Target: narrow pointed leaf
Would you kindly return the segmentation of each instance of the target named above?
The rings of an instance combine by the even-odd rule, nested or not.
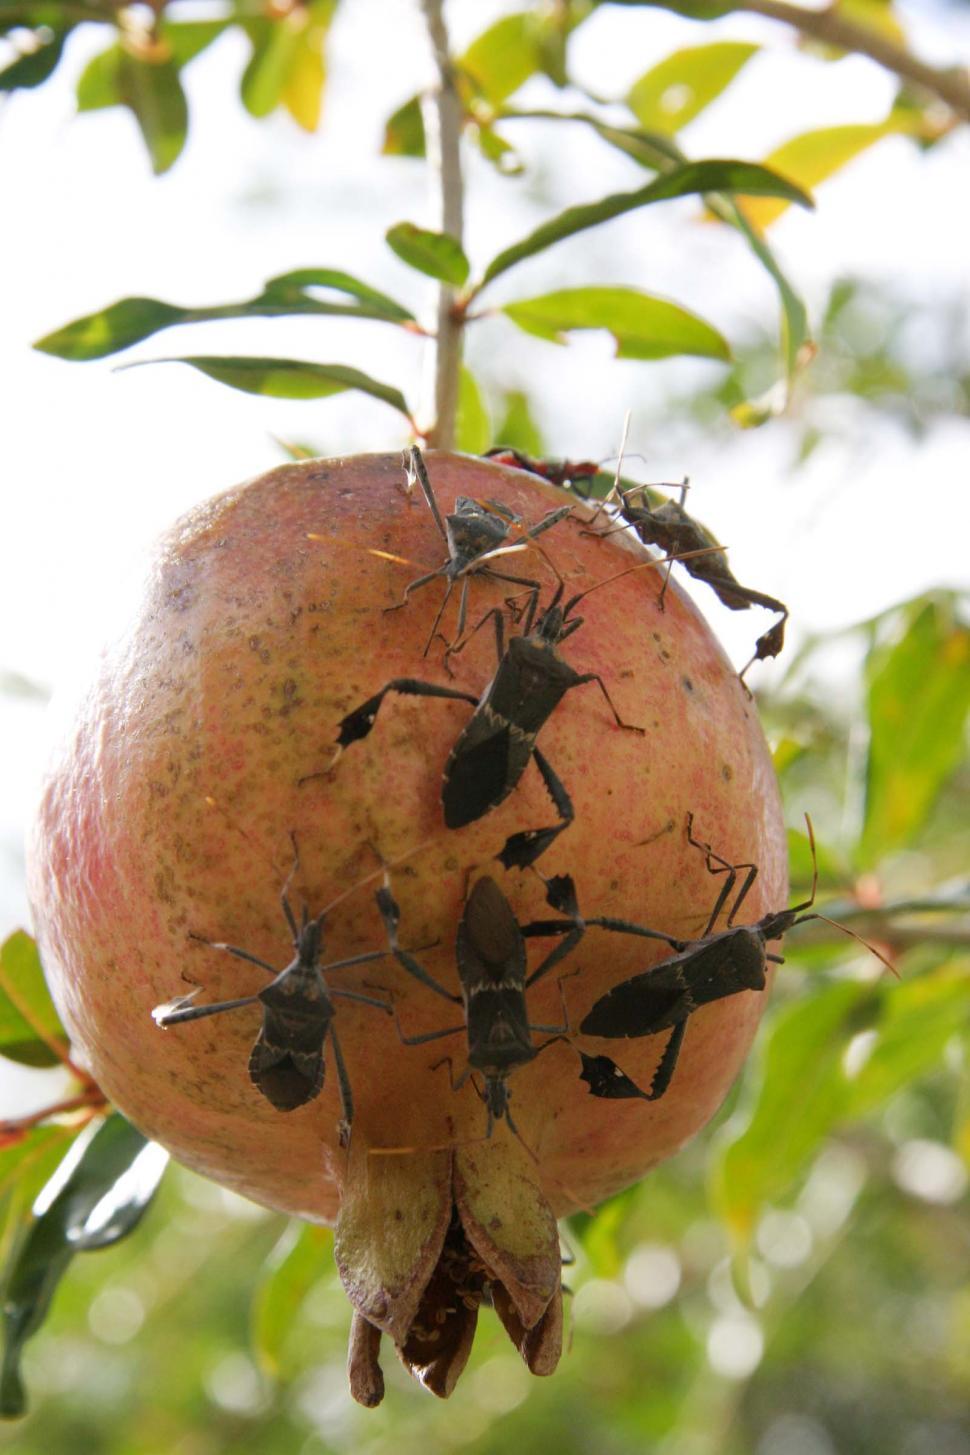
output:
[[[833,175],[860,154],[888,135],[918,131],[921,124],[918,114],[899,109],[881,123],[849,125],[817,129],[792,138],[764,158],[766,165],[802,187],[813,188]],[[763,196],[754,201],[745,200],[743,204],[746,215],[757,230],[763,231],[786,210],[789,201],[780,195],[774,198]]]
[[[763,1068],[755,1103],[744,1129],[722,1141],[713,1168],[713,1198],[737,1242],[744,1244],[750,1238],[764,1204],[780,1200],[808,1165],[832,1126],[844,1112],[849,1100],[849,1086],[843,1067],[843,1055],[851,1037],[867,1025],[878,1006],[879,991],[868,985],[842,981],[814,992],[811,997],[787,1008],[774,1021],[763,1052]]]
[[[186,356],[143,361],[119,367],[132,368],[161,363],[182,363],[192,366],[216,381],[251,394],[284,399],[319,399],[350,390],[360,391],[384,402],[410,418],[406,403],[400,391],[348,366],[271,358],[245,357]]]
[[[942,965],[936,972],[900,982],[885,980],[882,985],[883,1002],[876,1039],[860,1070],[850,1080],[847,1115],[856,1119],[885,1106],[896,1093],[944,1064],[944,1054],[948,1043],[965,1029],[967,1021],[967,974],[970,964]]]
[[[758,48],[755,44],[736,42],[717,42],[712,44],[678,50],[665,58],[636,81],[627,96],[626,103],[644,128],[673,133],[689,123],[723,92]]]
[[[385,235],[388,245],[403,262],[421,272],[456,287],[462,287],[469,273],[469,262],[458,240],[447,234],[425,230],[410,222],[402,222],[390,228]]]
[[[18,56],[0,71],[0,92],[11,92],[18,89],[31,89],[40,85],[52,75],[60,60],[67,38],[73,27],[67,23],[55,29],[44,27],[33,33],[32,43],[36,48]]]
[[[540,68],[541,56],[537,46],[538,19],[529,13],[519,13],[506,16],[498,20],[473,42],[461,57],[458,63],[462,75],[471,85],[476,94],[494,105],[498,105],[514,92]]]
[[[293,1220],[271,1254],[255,1291],[251,1319],[251,1334],[254,1351],[262,1369],[274,1379],[280,1375],[284,1345],[301,1307],[309,1293],[323,1277],[332,1273],[333,1234],[331,1230]]]
[[[172,59],[147,59],[134,55],[118,43],[89,62],[77,85],[78,109],[83,112],[122,104],[133,112],[149,152],[154,172],[159,175],[169,169],[182,150],[187,135],[188,111],[176,64]]]
[[[872,654],[867,665],[870,742],[867,760],[865,818],[858,854],[860,864],[867,868],[916,838],[944,785],[963,757],[967,720],[970,713],[970,629],[954,619],[947,602],[929,600],[912,614],[900,639]]]
[[[717,330],[696,315],[669,301],[626,288],[612,287],[592,287],[565,290],[505,305],[502,311],[526,332],[557,342],[570,330],[607,329],[617,342],[617,357],[648,360],[680,355],[690,355],[728,360],[731,354],[727,342]]]
[[[24,1228],[5,1274],[3,1292],[4,1353],[0,1379],[0,1414],[9,1417],[21,1414],[27,1405],[19,1367],[24,1345],[45,1319],[57,1287],[76,1252],[103,1247],[124,1237],[136,1227],[154,1196],[167,1159],[119,1114],[112,1114],[94,1133],[80,1137],[35,1205],[35,1212]],[[108,1212],[103,1215],[105,1202],[111,1202]]]
[[[270,278],[261,294],[243,302],[194,308],[182,307],[151,298],[135,297],[123,299],[99,312],[79,318],[37,341],[34,348],[74,362],[104,357],[123,350],[168,327],[182,324],[257,317],[296,316],[343,316],[397,323],[411,321],[414,315],[386,295],[341,270],[307,268]],[[356,302],[332,302],[312,296],[308,289],[327,289],[350,296]]]
[[[569,208],[494,258],[485,272],[483,283],[487,283],[519,262],[544,250],[559,241],[643,206],[680,197],[718,191],[783,197],[807,207],[813,206],[811,199],[800,187],[766,168],[750,162],[714,159],[687,163],[662,175],[646,186],[631,192],[612,194],[595,202]]]
[[[66,1051],[69,1039],[49,995],[35,942],[25,931],[14,931],[0,948],[0,1055],[22,1064],[38,1067],[49,1067],[61,1063],[51,1045],[59,1045]]]
[[[296,6],[287,14],[276,18],[258,17],[244,21],[243,25],[253,46],[253,53],[243,75],[240,89],[244,106],[256,119],[262,119],[282,104],[305,130],[315,130],[320,116],[325,75],[324,45],[336,0],[312,0],[311,4]]]
[[[392,114],[385,124],[384,139],[382,147],[382,154],[419,158],[424,157],[426,149],[425,135],[419,99],[413,96]]]

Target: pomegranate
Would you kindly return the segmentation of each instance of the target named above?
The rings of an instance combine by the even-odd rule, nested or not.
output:
[[[503,1121],[485,1138],[486,1114],[471,1079],[453,1092],[442,1056],[463,1069],[462,1038],[404,1045],[394,1018],[366,1005],[341,1000],[335,1021],[356,1104],[350,1147],[343,1146],[331,1045],[323,1094],[285,1115],[258,1093],[247,1073],[258,1006],[160,1030],[151,1009],[198,986],[197,1005],[255,994],[266,973],[204,942],[230,943],[282,970],[293,954],[279,893],[299,847],[290,897],[312,915],[339,898],[324,924],[324,962],[387,947],[375,896],[384,859],[401,909],[400,937],[439,982],[458,990],[454,935],[471,882],[490,873],[521,922],[550,917],[540,877],[496,863],[510,834],[552,823],[550,799],[534,763],[499,808],[457,831],[443,826],[442,768],[472,709],[462,701],[389,695],[370,734],[331,764],[338,723],[391,678],[410,676],[480,694],[496,667],[492,632],[479,631],[446,670],[439,642],[422,656],[443,589],[434,582],[391,613],[408,582],[441,564],[446,548],[420,495],[408,496],[397,454],[289,464],[218,496],[181,519],[159,543],[138,605],[76,710],[46,780],[30,852],[31,897],[50,985],[81,1059],[128,1118],[188,1165],[262,1204],[336,1227],[336,1261],[355,1309],[349,1369],[355,1397],[373,1405],[383,1392],[377,1352],[382,1331],[431,1390],[449,1394],[469,1353],[479,1304],[490,1300],[532,1370],[550,1373],[559,1355],[562,1313],[556,1215],[601,1201],[677,1150],[717,1110],[749,1047],[765,997],[736,993],[693,1014],[670,1088],[659,1101],[605,1101],[587,1094],[575,1046],[562,1039],[511,1078],[517,1137]],[[698,611],[672,582],[659,608],[660,569],[623,575],[583,602],[584,624],[560,650],[579,670],[601,675],[622,718],[645,733],[619,730],[595,684],[570,692],[540,732],[539,744],[572,796],[576,818],[540,860],[543,874],[571,873],[585,914],[625,918],[687,940],[701,933],[718,886],[685,835],[686,814],[722,856],[761,867],[744,919],[784,904],[787,856],[774,775],[752,702]],[[662,944],[592,928],[562,970],[528,992],[533,1022],[578,1024],[598,996],[664,955]],[[443,513],[459,494],[502,502],[531,524],[564,498],[537,477],[488,461],[430,452],[426,463]],[[334,973],[328,984],[391,1000],[408,1037],[456,1024],[455,1010],[390,959]],[[625,569],[632,546],[584,532],[590,511],[581,505],[540,542],[574,593]],[[625,1042],[585,1041],[590,1055],[609,1051],[641,1086],[649,1084],[667,1037],[661,1035]],[[478,575],[469,582],[470,625],[510,592],[510,585]],[[554,581],[546,561],[531,547],[509,570]]]

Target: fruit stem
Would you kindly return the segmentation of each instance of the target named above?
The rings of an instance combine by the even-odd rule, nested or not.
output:
[[[441,230],[461,244],[463,232],[463,183],[460,154],[462,112],[443,14],[443,0],[421,0],[438,75],[438,85],[421,100],[428,160],[437,184]],[[437,331],[433,357],[434,404],[431,423],[423,434],[426,442],[435,448],[450,449],[454,446],[464,321],[461,310],[456,308],[455,292],[447,283],[441,283],[438,296]]]

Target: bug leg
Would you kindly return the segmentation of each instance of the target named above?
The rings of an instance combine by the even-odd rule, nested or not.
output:
[[[343,999],[381,1009],[388,1014],[393,1014],[393,1007],[386,1001],[360,993],[343,990],[329,990],[330,997],[336,999]],[[326,966],[327,971],[336,967]]]
[[[452,1057],[445,1057],[432,1065],[430,1069],[434,1071],[443,1066],[447,1066],[448,1070],[450,1087],[453,1092],[457,1092],[465,1085],[471,1073],[471,1067],[467,1064],[456,1080]],[[475,1089],[477,1094],[482,1097],[476,1084]]]
[[[781,616],[766,632],[756,640],[754,653],[738,675],[744,681],[745,674],[756,661],[776,657],[783,649],[786,623],[789,615],[788,609],[776,601],[773,609],[781,610]],[[767,601],[761,601],[753,604],[767,605]]]
[[[410,596],[413,592],[442,574],[444,568],[439,568],[411,581],[405,588],[402,600],[384,608],[382,612],[387,613],[401,609],[408,604]]]
[[[427,656],[438,630],[439,625],[453,590],[453,582],[450,578],[447,583],[446,591],[436,614],[423,650],[422,655]]]
[[[576,686],[595,681],[599,686],[614,717],[617,726],[623,729],[635,732],[641,736],[645,734],[644,728],[625,722],[620,716],[613,702],[602,678],[597,673],[589,673],[580,675],[573,685]]]
[[[529,1028],[532,1032],[549,1034],[551,1038],[538,1048],[539,1052],[557,1041],[566,1041],[571,1032],[570,1019],[564,991],[564,981],[573,977],[580,973],[578,969],[558,977],[557,984],[561,1005],[563,1019],[561,1024],[557,1026],[550,1026],[530,1023]]]
[[[663,942],[676,952],[679,953],[685,949],[688,943],[670,936],[662,932],[656,931],[619,918],[605,916],[601,916],[585,920],[586,926],[593,925],[614,932],[634,935]]]
[[[462,1004],[461,997],[449,991],[430,975],[409,952],[400,947],[397,937],[397,928],[400,917],[400,910],[388,887],[384,886],[377,891],[376,900],[387,930],[390,947],[398,962],[411,976],[427,986],[441,996],[455,1004]]]
[[[500,853],[496,856],[505,868],[525,868],[533,864],[555,839],[573,820],[575,815],[572,802],[564,786],[539,748],[533,748],[533,757],[554,805],[562,816],[559,825],[541,829],[524,831],[510,836]]]
[[[419,679],[401,678],[391,680],[380,691],[342,719],[338,726],[337,747],[341,750],[350,744],[367,736],[372,729],[382,702],[387,693],[392,691],[404,695],[436,697],[461,700],[477,706],[478,698],[469,693],[424,682]]]
[[[338,1139],[341,1147],[345,1149],[349,1148],[354,1111],[352,1093],[349,1078],[336,1031],[332,1026],[330,1033],[338,1084],[341,1107],[341,1117],[338,1127]]]
[[[261,968],[274,977],[279,973],[278,969],[261,959],[242,949],[223,942],[213,942],[191,931],[189,937],[212,948],[224,951],[236,957]]]
[[[463,1031],[467,1028],[463,1025],[412,1036],[405,1034],[402,1028],[397,1011],[393,1010],[397,1032],[402,1044],[410,1046],[425,1044]],[[445,1062],[439,1061],[430,1069],[435,1069]],[[450,1066],[450,1058],[445,1058]]]
[[[172,1025],[203,1018],[211,1015],[254,1004],[259,1001],[259,997],[256,995],[209,1005],[169,1010],[165,1004],[152,1011],[153,1018],[160,1027],[166,1028]]]
[[[677,1063],[687,1024],[686,1019],[681,1021],[674,1027],[662,1054],[650,1086],[648,1100],[656,1100],[663,1096],[670,1084]]]
[[[407,476],[408,494],[412,492],[415,478],[419,483],[440,534],[447,542],[447,531],[437,503],[420,449],[416,446],[412,446],[404,452],[404,459]]]

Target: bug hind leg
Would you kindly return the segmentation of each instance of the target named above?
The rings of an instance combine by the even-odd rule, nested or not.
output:
[[[571,824],[575,816],[573,804],[565,787],[545,757],[538,748],[534,748],[532,755],[548,792],[561,817],[560,823],[549,827],[519,832],[509,837],[500,853],[496,856],[506,869],[514,867],[526,868],[532,865],[549,847],[559,834]]]
[[[731,927],[758,874],[757,864],[743,862],[734,865],[714,851],[711,845],[693,836],[693,813],[687,813],[687,839],[689,844],[704,852],[707,871],[714,876],[724,873],[726,877],[704,930],[702,938],[710,934],[724,906],[734,891],[741,870],[747,870],[725,923]]]

